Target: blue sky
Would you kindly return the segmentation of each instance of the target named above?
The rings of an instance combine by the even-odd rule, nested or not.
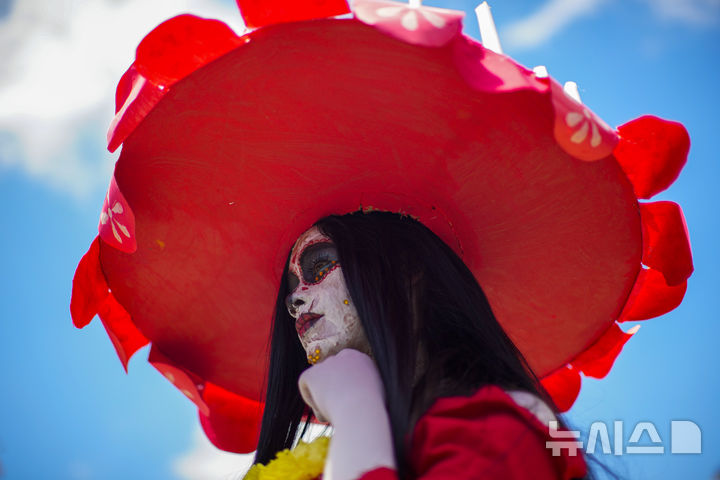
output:
[[[146,362],[147,350],[140,351],[129,364],[130,375],[125,375],[107,336],[97,320],[81,331],[73,328],[68,310],[73,271],[95,235],[99,212],[115,158],[104,150],[104,133],[112,115],[114,84],[131,60],[134,46],[153,25],[184,10],[241,25],[231,1],[197,0],[46,2],[35,0],[0,1],[0,222],[3,234],[0,238],[0,367],[4,378],[0,403],[0,478],[15,479],[176,479],[221,478],[240,469],[245,459],[217,455],[198,434],[195,407]],[[612,420],[624,420],[624,442],[638,422],[653,421],[667,450],[664,455],[595,455],[618,473],[631,478],[680,478],[709,479],[720,470],[720,377],[716,374],[719,321],[718,287],[720,218],[716,182],[720,181],[720,166],[713,146],[718,144],[720,95],[716,86],[720,67],[720,3],[716,0],[503,0],[491,4],[505,52],[527,66],[546,65],[553,78],[577,81],[583,102],[614,127],[645,113],[683,122],[691,134],[692,146],[688,164],[673,186],[652,200],[669,199],[682,205],[690,232],[696,269],[681,307],[665,316],[645,322],[625,348],[608,377],[600,381],[585,379],[580,397],[567,418],[585,432],[595,420],[607,423],[612,438]],[[702,428],[702,455],[670,455],[670,421],[691,420]],[[467,11],[466,34],[479,39],[472,3],[457,1],[425,3]]]

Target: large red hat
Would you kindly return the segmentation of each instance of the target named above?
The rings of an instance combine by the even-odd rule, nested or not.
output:
[[[429,227],[460,255],[481,284],[499,321],[526,357],[561,409],[570,408],[580,389],[580,374],[602,378],[633,331],[624,333],[617,322],[653,318],[678,306],[693,268],[686,226],[679,206],[671,202],[639,203],[671,185],[685,162],[690,140],[681,124],[644,116],[613,130],[554,81],[488,49],[461,33],[462,12],[388,2],[357,1],[352,17],[330,18],[349,12],[344,1],[240,2],[247,25],[256,28],[239,37],[221,22],[183,15],[161,24],[140,43],[135,61],[117,86],[117,113],[108,136],[110,150],[123,146],[101,215],[98,235],[76,269],[71,307],[74,324],[82,328],[98,313],[124,365],[137,349],[152,342],[149,361],[198,406],[205,431],[219,448],[241,452],[254,450],[261,412],[270,326],[283,263],[296,237],[322,216],[374,209],[411,215]]]

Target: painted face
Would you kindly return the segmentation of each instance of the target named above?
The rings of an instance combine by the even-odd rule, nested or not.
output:
[[[353,348],[370,354],[370,347],[355,307],[350,299],[342,272],[336,248],[329,238],[321,233],[317,227],[312,227],[299,237],[291,253],[288,282],[290,293],[286,299],[286,304],[288,311],[295,321],[295,327],[302,345],[308,356],[308,361],[313,364],[346,348]]]

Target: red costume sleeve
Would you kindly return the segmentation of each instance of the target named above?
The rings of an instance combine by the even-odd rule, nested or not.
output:
[[[582,478],[586,473],[586,465],[580,450],[573,456],[564,448],[559,456],[552,456],[552,450],[546,447],[546,441],[552,440],[548,426],[542,424],[532,412],[516,404],[501,388],[489,386],[481,389],[470,397],[452,397],[438,400],[418,422],[415,429],[412,446],[411,461],[419,480],[503,479],[507,480],[532,478],[538,480]],[[397,475],[393,470],[381,468],[365,473],[360,480],[397,480]]]

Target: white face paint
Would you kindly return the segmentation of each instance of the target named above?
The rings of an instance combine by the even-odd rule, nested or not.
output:
[[[312,227],[299,237],[291,253],[288,283],[291,292],[286,299],[286,305],[290,314],[295,320],[295,326],[302,345],[311,364],[347,348],[354,348],[370,355],[369,344],[356,310],[348,293],[335,246],[328,237],[322,234],[317,227]]]

